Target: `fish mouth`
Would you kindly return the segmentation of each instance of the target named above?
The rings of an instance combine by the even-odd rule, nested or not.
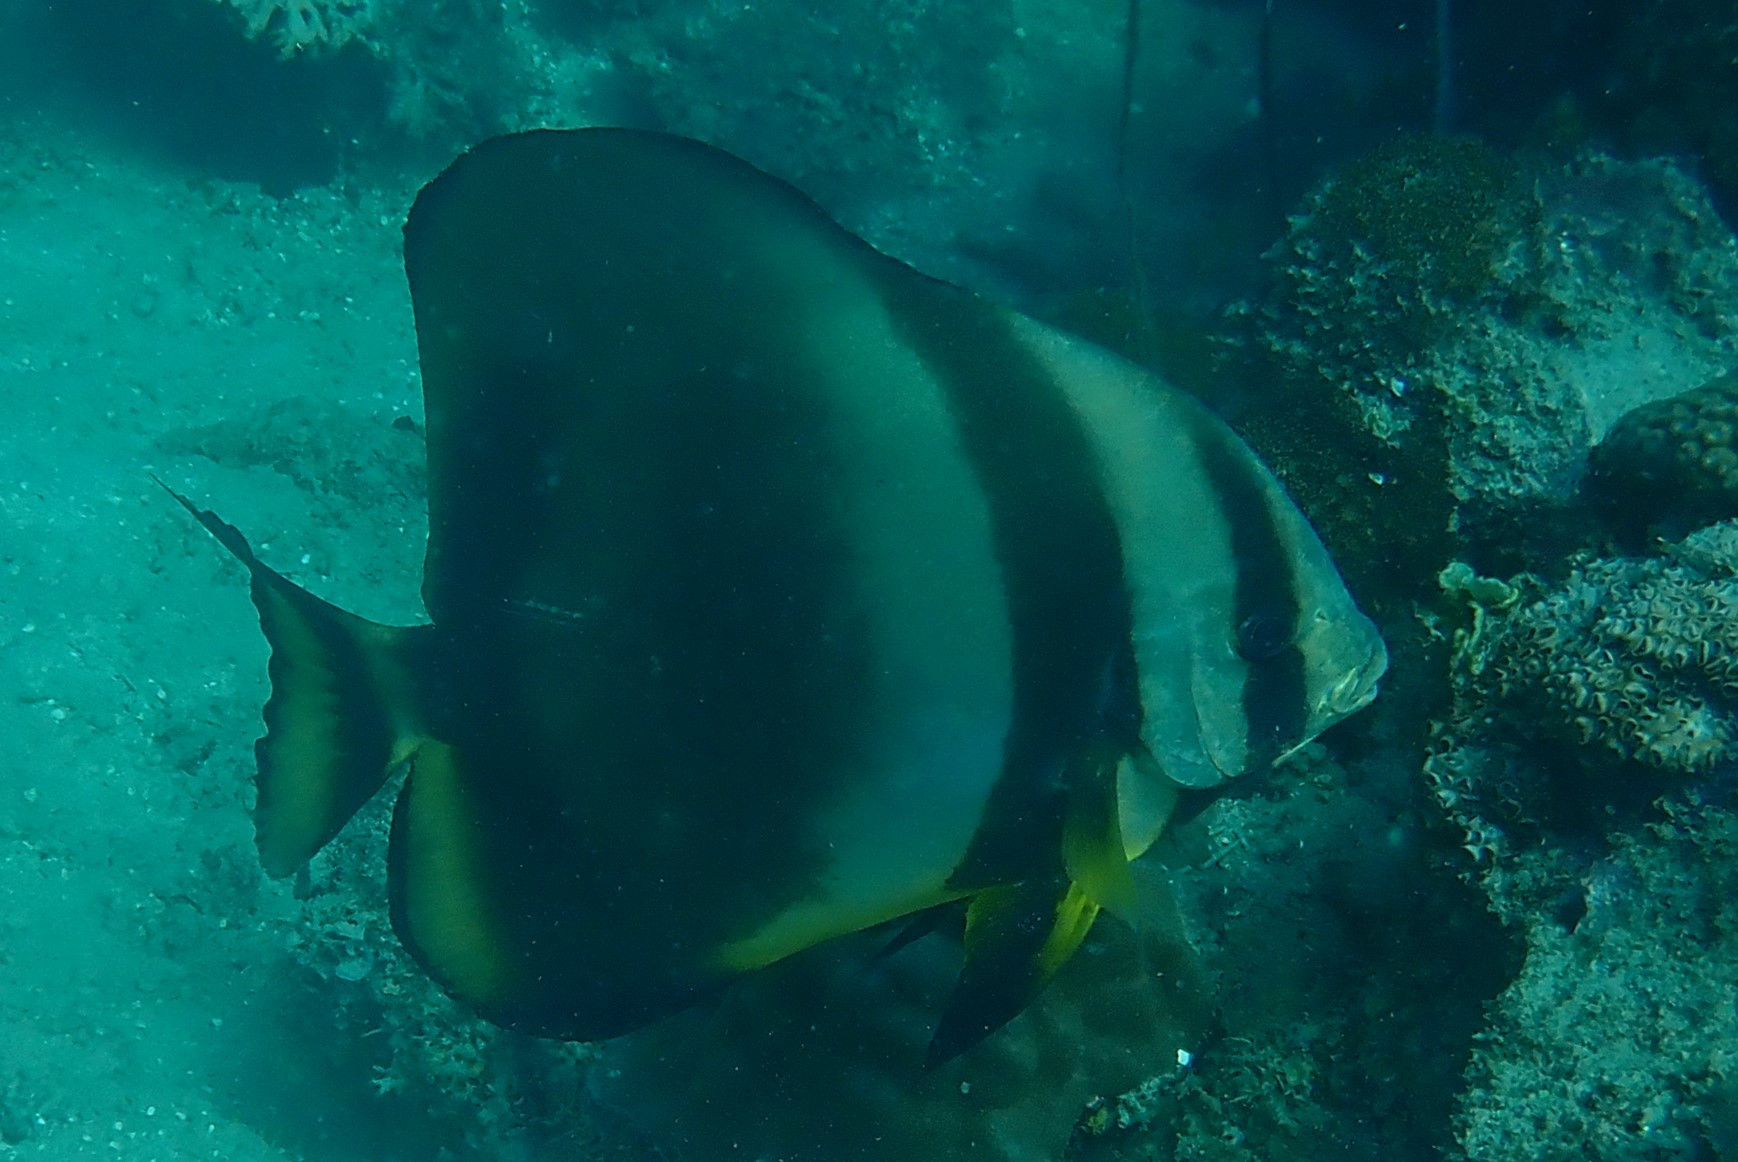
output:
[[[1378,640],[1375,648],[1365,662],[1348,673],[1330,688],[1323,700],[1322,711],[1330,723],[1353,714],[1369,705],[1379,693],[1380,681],[1388,668],[1388,658],[1385,646]]]

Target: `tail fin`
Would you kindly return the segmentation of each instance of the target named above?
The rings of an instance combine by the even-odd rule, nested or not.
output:
[[[271,693],[264,709],[266,732],[255,744],[257,763],[256,842],[266,873],[281,878],[295,872],[341,830],[357,810],[378,792],[393,769],[413,754],[424,738],[418,718],[414,658],[430,627],[389,627],[360,618],[310,594],[260,562],[239,530],[157,481],[248,569],[251,579],[251,594],[272,652],[269,667]]]

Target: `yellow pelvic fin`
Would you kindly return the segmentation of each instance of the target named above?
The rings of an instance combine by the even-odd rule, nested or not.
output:
[[[1135,891],[1122,831],[1118,801],[1118,769],[1124,757],[1119,748],[1102,745],[1085,748],[1071,763],[1065,775],[1066,803],[1062,845],[1063,863],[1069,877],[1096,906],[1127,916],[1135,907]]]
[[[260,562],[239,530],[162,486],[248,569],[252,595],[269,646],[271,693],[264,710],[266,734],[256,742],[256,841],[265,871],[276,878],[292,874],[328,842],[381,787],[391,771],[422,744],[412,659],[429,627],[389,627],[362,619],[310,594]]]
[[[1062,875],[984,890],[972,898],[967,913],[964,962],[959,980],[929,1045],[926,1064],[935,1067],[972,1047],[1020,1013],[1037,996],[1080,946],[1101,909],[1082,887]]]

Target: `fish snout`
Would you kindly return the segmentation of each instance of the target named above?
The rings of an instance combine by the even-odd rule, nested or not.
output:
[[[1369,705],[1379,693],[1380,680],[1386,672],[1388,664],[1386,648],[1377,637],[1369,654],[1363,663],[1351,669],[1327,690],[1322,702],[1323,716],[1331,722],[1351,715]]]

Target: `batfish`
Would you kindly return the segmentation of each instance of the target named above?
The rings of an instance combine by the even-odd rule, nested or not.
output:
[[[1118,356],[880,254],[791,186],[714,147],[660,133],[601,128],[506,135],[476,146],[419,193],[404,230],[426,408],[430,530],[422,592],[429,623],[399,628],[365,621],[312,595],[260,561],[237,529],[178,498],[245,566],[271,655],[255,809],[259,856],[272,876],[293,874],[402,768],[388,851],[392,925],[407,950],[446,990],[492,1022],[559,1039],[604,1039],[645,1026],[745,974],[835,937],[950,906],[965,911],[963,970],[928,1050],[932,1063],[964,1051],[1022,1011],[1074,952],[1100,912],[1129,901],[1129,862],[1155,842],[1180,794],[1268,766],[1373,699],[1387,654],[1311,527],[1248,447],[1193,400]]]

